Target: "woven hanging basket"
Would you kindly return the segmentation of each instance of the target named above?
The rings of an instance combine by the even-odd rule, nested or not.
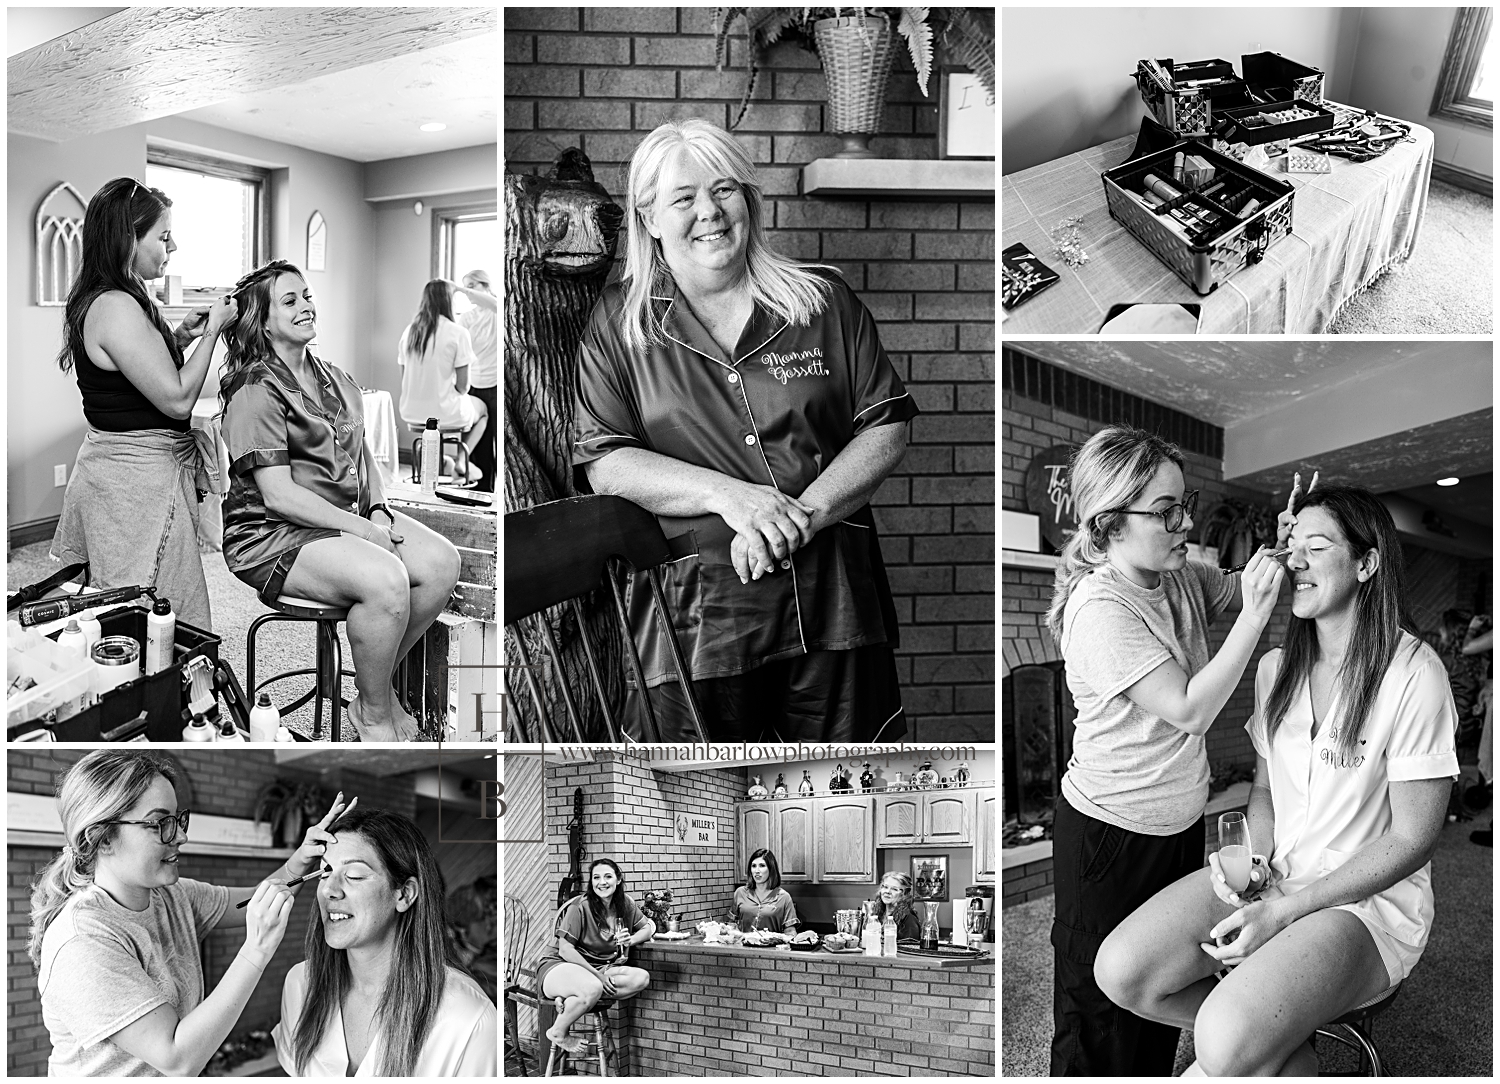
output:
[[[884,18],[842,17],[814,22],[814,32],[828,88],[827,129],[837,134],[857,134],[866,137],[856,143],[867,143],[867,136],[879,133],[888,78],[894,57],[892,28]]]

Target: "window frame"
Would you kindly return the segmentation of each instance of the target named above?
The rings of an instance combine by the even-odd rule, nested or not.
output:
[[[456,281],[464,269],[450,267],[453,257],[453,229],[455,225],[464,222],[498,219],[498,201],[492,202],[450,206],[432,209],[433,233],[432,243],[431,278],[447,278]]]
[[[1430,111],[1430,116],[1490,128],[1494,127],[1494,103],[1471,97],[1469,91],[1477,71],[1484,47],[1492,30],[1493,8],[1462,7],[1457,9]]]
[[[251,234],[251,269],[269,260],[270,234],[271,170],[205,153],[148,144],[146,164],[246,182],[254,189],[254,228]],[[183,288],[182,306],[166,306],[172,313],[210,304],[233,286],[232,282],[209,288]]]

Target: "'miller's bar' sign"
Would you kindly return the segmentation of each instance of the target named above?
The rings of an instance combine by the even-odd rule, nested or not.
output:
[[[674,837],[680,845],[700,847],[716,847],[719,841],[718,830],[718,821],[716,817],[680,812],[674,817]]]

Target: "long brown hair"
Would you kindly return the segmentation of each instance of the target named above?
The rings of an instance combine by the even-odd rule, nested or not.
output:
[[[395,949],[385,990],[376,1013],[377,1024],[385,1037],[384,1059],[376,1075],[410,1078],[417,1058],[434,1025],[447,979],[447,967],[460,967],[446,935],[444,912],[445,888],[443,878],[426,838],[408,818],[385,810],[360,808],[343,816],[338,831],[360,835],[376,849],[394,888],[416,879],[418,888],[414,905],[395,915]],[[351,986],[351,976],[345,950],[331,949],[326,942],[321,908],[315,906],[304,942],[307,970],[307,992],[292,1041],[293,1061],[301,1075]]]
[[[178,773],[168,759],[146,751],[101,749],[89,753],[66,771],[57,787],[57,804],[66,847],[36,876],[31,888],[31,919],[27,950],[34,968],[39,969],[43,939],[48,927],[75,893],[93,884],[100,847],[116,838],[120,826],[106,823],[119,818],[140,800],[158,775],[174,783]]]
[[[64,310],[65,339],[56,361],[64,372],[70,371],[78,357],[87,357],[83,334],[85,318],[92,303],[103,293],[116,290],[129,294],[163,338],[175,367],[181,369],[184,355],[167,323],[132,266],[135,244],[149,233],[172,203],[165,193],[126,176],[103,184],[87,204],[82,232],[82,254],[79,270],[71,286]]]
[[[1294,507],[1294,514],[1319,506],[1338,522],[1356,563],[1373,549],[1380,555],[1376,573],[1358,586],[1355,602],[1355,622],[1338,676],[1342,690],[1343,716],[1337,741],[1341,758],[1353,756],[1377,694],[1396,653],[1402,630],[1417,635],[1405,608],[1403,557],[1398,534],[1390,513],[1370,490],[1352,485],[1322,484],[1302,497]],[[1264,710],[1268,739],[1273,740],[1297,690],[1306,681],[1321,654],[1315,622],[1291,616],[1279,669]]]
[[[226,356],[220,386],[221,407],[226,408],[232,397],[243,384],[250,369],[258,362],[269,361],[274,353],[266,330],[276,279],[283,273],[293,274],[306,281],[304,273],[290,262],[278,259],[270,261],[243,276],[236,284],[232,293],[237,305],[237,317],[225,334]]]
[[[443,316],[452,321],[452,290],[445,280],[435,279],[429,281],[424,287],[418,311],[414,319],[404,332],[401,343],[402,348],[415,362],[420,363],[428,350]]]

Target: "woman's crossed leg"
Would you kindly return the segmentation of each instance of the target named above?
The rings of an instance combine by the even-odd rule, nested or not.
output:
[[[1223,965],[1202,950],[1210,930],[1236,910],[1216,897],[1210,883],[1211,870],[1202,869],[1161,891],[1112,932],[1101,946],[1095,966],[1097,982],[1111,999],[1139,1016],[1194,1030],[1197,1059],[1191,1075],[1306,1075],[1317,1072],[1309,1041],[1313,1029],[1381,993],[1390,984],[1386,968],[1365,923],[1347,910],[1320,910],[1290,923],[1218,982],[1212,977]]]

